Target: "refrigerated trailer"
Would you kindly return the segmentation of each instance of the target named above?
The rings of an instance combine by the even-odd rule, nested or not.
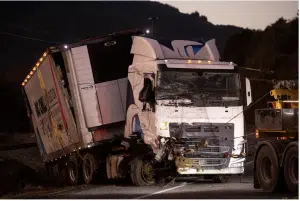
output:
[[[145,37],[141,31],[128,31],[77,43],[48,48],[32,69],[22,84],[27,106],[33,125],[41,155],[49,171],[64,183],[77,184],[81,176],[87,184],[93,181],[99,173],[110,179],[126,178],[128,174],[135,185],[150,185],[156,183],[159,179],[178,174],[200,175],[212,178],[217,182],[227,182],[232,174],[243,174],[245,157],[245,132],[243,108],[251,103],[251,89],[249,80],[241,78],[233,63],[219,61],[219,55],[214,39],[205,43],[187,40],[169,40]]]

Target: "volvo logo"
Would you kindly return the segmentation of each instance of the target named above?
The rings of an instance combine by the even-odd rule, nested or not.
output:
[[[116,44],[116,41],[109,41],[104,44],[106,46],[112,46]]]

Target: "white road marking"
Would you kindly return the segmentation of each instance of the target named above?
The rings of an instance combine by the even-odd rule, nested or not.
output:
[[[184,182],[184,183],[178,186],[177,186],[163,190],[159,191],[146,195],[135,198],[133,199],[140,199],[148,197],[159,194],[169,191],[179,188],[183,187],[189,184],[190,184],[192,183],[188,183]]]
[[[76,188],[72,188],[70,189],[66,189],[62,190],[49,193],[43,194],[40,196],[47,196],[54,195],[66,192],[78,189]]]

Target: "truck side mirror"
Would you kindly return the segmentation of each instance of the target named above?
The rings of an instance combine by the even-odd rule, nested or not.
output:
[[[250,80],[247,78],[245,78],[246,90],[246,96],[247,106],[249,106],[252,102],[252,98],[251,87]]]

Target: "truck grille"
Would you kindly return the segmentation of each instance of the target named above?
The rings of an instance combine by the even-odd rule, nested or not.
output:
[[[200,151],[198,152],[207,153],[222,153],[229,152],[230,148],[231,147],[226,146],[222,147],[216,146],[213,146],[209,147],[205,147],[197,149]]]
[[[232,153],[233,142],[234,138],[234,124],[230,123],[200,123],[196,122],[191,124],[185,123],[169,123],[170,136],[177,139],[175,151],[185,157],[193,160],[195,165],[199,167],[204,170],[213,169],[220,169],[228,167],[229,163],[229,158],[228,160],[227,155]]]
[[[191,153],[185,153],[184,156],[188,158],[219,158],[223,158],[225,153],[228,153],[230,151],[230,147],[228,146],[218,147],[220,146],[210,146],[212,147],[208,147],[198,148],[198,150]]]
[[[200,167],[207,166],[220,166],[225,165],[228,159],[226,158],[222,159],[218,158],[219,159],[214,158],[200,159],[196,158],[198,159],[193,159],[193,160],[195,163],[196,164],[200,165]]]

